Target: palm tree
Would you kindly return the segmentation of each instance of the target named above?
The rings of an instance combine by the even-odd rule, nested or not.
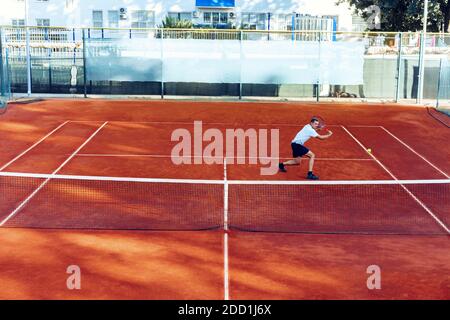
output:
[[[168,16],[166,16],[164,20],[162,22],[162,28],[170,28],[185,29],[189,29],[193,27],[192,21],[186,20],[179,20],[175,18]]]

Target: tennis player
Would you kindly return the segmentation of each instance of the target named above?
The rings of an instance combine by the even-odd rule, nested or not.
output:
[[[279,163],[279,170],[282,172],[287,172],[284,166],[291,165],[299,165],[301,161],[301,157],[305,156],[309,157],[309,170],[307,175],[307,179],[316,180],[320,178],[313,174],[313,168],[314,164],[315,154],[303,145],[312,137],[317,138],[323,140],[327,139],[333,134],[329,129],[327,134],[323,135],[318,134],[317,130],[321,128],[321,125],[319,119],[315,117],[313,117],[310,122],[311,123],[306,125],[300,130],[292,141],[291,145],[293,153],[293,159],[285,162]]]

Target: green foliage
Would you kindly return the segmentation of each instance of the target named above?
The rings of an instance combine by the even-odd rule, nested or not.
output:
[[[422,29],[422,23],[424,4],[424,0],[338,0],[337,3],[347,3],[353,6],[356,14],[366,19],[370,16],[371,12],[367,12],[367,8],[372,5],[377,5],[381,10],[381,31],[417,31]],[[428,0],[428,15],[427,30],[431,32],[448,31],[450,15],[450,0]]]
[[[193,25],[191,21],[187,20],[179,20],[169,16],[166,16],[164,20],[162,22],[162,28],[170,28],[185,29],[189,29],[193,27]]]

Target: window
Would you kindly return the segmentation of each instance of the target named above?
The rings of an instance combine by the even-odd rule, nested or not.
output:
[[[275,15],[271,15],[271,19],[270,23],[271,27],[269,27],[273,30],[292,30],[292,14],[273,14]]]
[[[12,25],[15,26],[24,26],[25,24],[25,20],[23,19],[12,19]]]
[[[321,17],[323,18],[330,19],[332,20],[332,24],[336,23],[336,30],[340,29],[339,28],[339,16],[335,15],[325,15]],[[352,24],[353,22],[353,15],[352,17]]]
[[[103,27],[103,12],[100,10],[94,10],[93,13],[93,27],[99,27],[99,28]]]
[[[179,21],[182,20],[186,20],[191,21],[193,17],[193,16],[192,12],[170,12],[169,11],[168,16],[174,19]]]
[[[213,12],[212,15],[212,21],[213,25],[214,25],[219,23],[219,12]]]
[[[204,12],[203,17],[203,19],[204,23],[209,24],[211,23],[211,13],[209,12]]]
[[[36,25],[39,26],[50,26],[50,19],[36,19]]]
[[[131,27],[134,28],[150,28],[154,27],[155,23],[155,15],[153,11],[141,10],[134,10],[136,11],[131,11]]]
[[[242,13],[241,20],[243,29],[260,30],[265,30],[266,28],[267,15],[264,13]],[[272,28],[275,29],[277,28]]]
[[[309,16],[300,16],[295,19],[295,29],[298,30],[318,31],[317,30],[333,31],[333,19],[317,17]]]
[[[113,28],[117,28],[119,25],[119,12],[116,10],[112,10],[108,11],[108,26]]]
[[[204,12],[203,15],[203,22],[206,24],[211,24],[214,26],[218,25],[219,24],[227,24],[229,15],[228,12]]]
[[[352,31],[356,32],[360,32],[365,31],[368,29],[368,25],[365,19],[361,17],[356,15],[352,15]]]
[[[220,13],[220,23],[224,23],[222,24],[228,23],[228,13]]]

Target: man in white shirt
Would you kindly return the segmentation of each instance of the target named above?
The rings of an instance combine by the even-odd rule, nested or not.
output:
[[[319,127],[319,119],[312,117],[310,124],[306,125],[300,130],[292,141],[291,145],[294,159],[283,162],[279,164],[279,168],[281,172],[286,172],[285,165],[300,165],[301,157],[305,155],[309,158],[309,170],[307,175],[307,179],[316,180],[320,178],[313,174],[313,168],[314,164],[315,154],[303,145],[312,137],[324,140],[328,138],[333,134],[329,129],[327,134],[323,135],[319,135],[316,131]]]

